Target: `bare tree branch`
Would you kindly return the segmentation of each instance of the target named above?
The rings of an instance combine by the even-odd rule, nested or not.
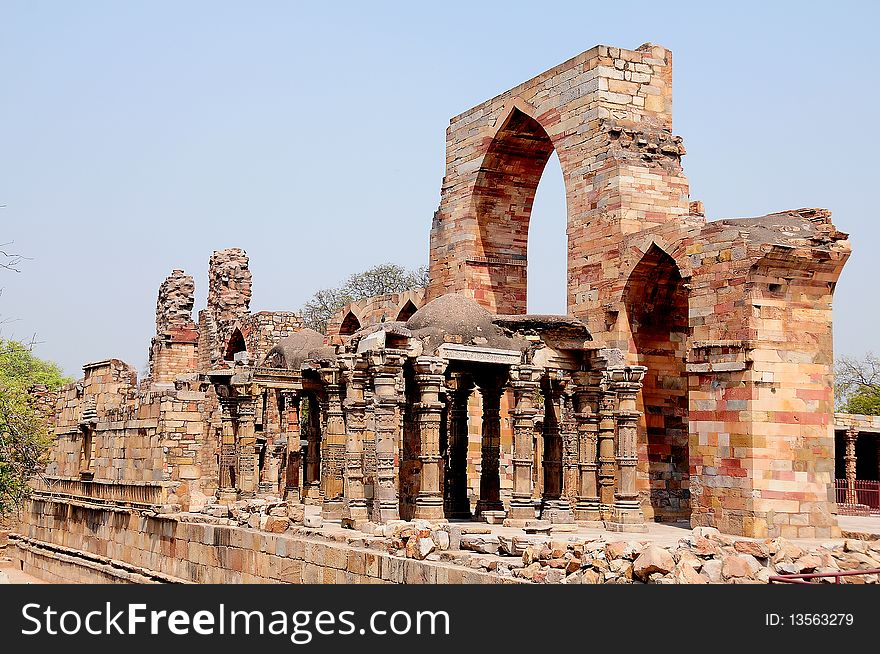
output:
[[[19,266],[24,261],[30,260],[31,259],[22,255],[7,251],[6,248],[14,243],[12,242],[5,243],[0,243],[0,268],[15,272],[21,272]]]

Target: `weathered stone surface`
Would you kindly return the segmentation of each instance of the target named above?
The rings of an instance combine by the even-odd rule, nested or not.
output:
[[[726,579],[739,578],[754,578],[754,574],[763,567],[750,555],[747,554],[743,555],[727,555],[722,558],[722,574]]]
[[[286,517],[281,517],[270,515],[268,515],[263,530],[273,533],[283,533],[290,527],[290,520]]]
[[[694,567],[685,562],[681,562],[675,566],[673,573],[673,582],[683,584],[705,584],[709,583],[709,578],[696,571]]]
[[[625,541],[614,541],[606,544],[604,549],[605,557],[608,561],[619,558],[632,558],[634,551],[632,545]]]
[[[714,542],[704,537],[697,537],[694,542],[694,551],[698,556],[707,557],[715,556],[720,552],[718,545]]]
[[[772,557],[771,559],[774,564],[785,560],[795,560],[804,554],[803,550],[793,543],[782,537],[772,540],[769,547]]]
[[[868,552],[868,547],[866,541],[850,539],[846,539],[844,542],[844,551],[849,552],[858,552],[863,554]]]
[[[500,545],[497,537],[474,535],[469,535],[461,537],[461,548],[479,553],[492,554],[497,554],[499,550]]]
[[[769,548],[767,544],[761,542],[755,541],[737,540],[734,545],[737,552],[751,555],[757,558],[768,558],[770,554]]]
[[[436,546],[437,550],[445,551],[450,549],[450,539],[449,532],[445,530],[438,530],[432,533]]]
[[[721,583],[725,580],[722,571],[722,561],[717,559],[711,559],[706,561],[705,561],[701,569],[701,573],[706,575],[711,583]]]
[[[633,573],[642,580],[646,580],[649,575],[656,572],[663,574],[671,572],[675,567],[672,555],[667,550],[657,546],[649,545],[637,556],[633,564]]]

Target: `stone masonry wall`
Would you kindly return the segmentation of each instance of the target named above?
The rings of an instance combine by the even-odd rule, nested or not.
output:
[[[856,572],[880,569],[880,542],[851,539],[808,546],[782,538],[759,540],[731,538],[707,526],[684,532],[676,544],[660,545],[642,540],[558,533],[543,535],[493,535],[486,525],[461,526],[415,521],[377,526],[373,536],[352,530],[293,527],[271,534],[279,520],[283,528],[288,519],[248,513],[255,528],[232,526],[229,520],[190,514],[151,517],[134,512],[40,501],[33,503],[17,533],[10,534],[8,553],[26,572],[50,581],[81,583],[109,582],[238,583],[431,583],[697,584],[718,583],[746,584],[767,583],[774,574]],[[840,578],[841,583],[878,584],[878,574],[862,574]]]
[[[259,363],[273,346],[280,340],[295,333],[303,328],[302,316],[294,312],[274,312],[264,311],[252,314],[244,320],[242,330],[249,355],[255,364]]]

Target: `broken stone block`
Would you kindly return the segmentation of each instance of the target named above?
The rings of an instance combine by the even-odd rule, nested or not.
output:
[[[719,549],[718,545],[707,538],[703,537],[697,537],[694,542],[694,551],[697,556],[706,557],[711,557],[715,556],[719,553]]]
[[[500,546],[499,542],[497,537],[477,535],[469,535],[461,537],[461,548],[463,549],[486,554],[497,554]]]
[[[460,525],[450,524],[448,528],[449,538],[449,550],[456,551],[461,549],[462,530]]]
[[[638,555],[633,564],[633,573],[642,580],[646,580],[650,574],[658,572],[664,574],[671,572],[676,567],[672,556],[667,549],[651,545],[647,547]]]
[[[721,535],[719,530],[715,527],[703,526],[696,526],[692,531],[695,538],[703,537],[706,538],[713,537],[717,537]]]
[[[703,563],[701,573],[706,575],[710,582],[711,583],[722,583],[723,579],[722,572],[722,562],[717,559],[709,559]]]
[[[465,525],[460,525],[461,533],[470,535],[479,534],[492,534],[492,529],[486,525],[474,524],[463,524]]]
[[[770,542],[769,547],[773,563],[777,563],[786,560],[793,561],[800,557],[804,554],[803,550],[783,537],[779,537]]]
[[[599,573],[593,570],[588,569],[583,572],[581,576],[581,584],[596,584],[600,583],[601,578]]]
[[[450,537],[448,532],[444,530],[439,530],[432,533],[437,549],[445,551],[450,549]]]
[[[532,543],[531,539],[514,536],[510,536],[498,535],[501,553],[511,556],[521,557],[525,551]]]
[[[435,544],[432,538],[426,537],[417,537],[416,558],[422,560],[424,559],[435,550]]]
[[[771,555],[767,544],[758,541],[738,540],[734,543],[734,547],[737,552],[751,555],[757,558],[767,558]]]
[[[673,558],[677,559],[677,565],[687,565],[698,571],[701,569],[704,561],[689,550],[678,550],[673,554]]]
[[[804,573],[810,573],[822,565],[822,561],[818,556],[807,554],[797,559],[793,564],[800,569],[799,572]]]
[[[852,552],[867,553],[868,549],[867,542],[862,540],[846,539],[844,542],[844,552]]]
[[[304,505],[300,504],[289,504],[287,508],[288,517],[293,524],[302,524],[304,519],[305,512],[304,509]]]
[[[762,568],[755,558],[750,555],[725,555],[722,560],[722,574],[726,579],[741,578],[753,579],[756,572]]]
[[[303,524],[305,527],[314,528],[321,528],[323,521],[321,515],[311,514],[306,514],[304,517]]]
[[[632,559],[634,554],[634,549],[631,544],[624,541],[616,541],[605,544],[604,549],[605,558],[610,561],[614,559],[621,558]]]
[[[558,569],[546,569],[544,579],[544,583],[559,583],[565,578],[565,574],[564,570]]]
[[[680,562],[676,566],[672,577],[674,582],[680,584],[705,584],[709,583],[708,577],[699,573],[699,572],[686,562]]]
[[[284,517],[270,515],[266,517],[266,521],[263,530],[272,533],[283,533],[290,527],[290,522],[288,518]]]

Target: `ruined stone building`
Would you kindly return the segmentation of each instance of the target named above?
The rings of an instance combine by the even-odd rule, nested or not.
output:
[[[518,526],[536,520],[604,526],[608,530],[637,531],[650,521],[679,521],[745,536],[829,537],[836,534],[834,431],[832,425],[832,294],[850,248],[825,209],[795,209],[753,218],[707,220],[702,203],[692,200],[682,166],[685,145],[672,131],[672,53],[649,43],[635,50],[598,46],[453,118],[447,130],[446,172],[430,230],[430,282],[427,288],[358,302],[343,309],[324,335],[304,328],[295,312],[250,312],[251,276],[243,250],[216,251],[210,259],[207,306],[193,322],[194,280],[177,269],[160,286],[148,377],[138,381],[132,367],[115,359],[85,365],[85,377],[51,398],[55,447],[28,521],[45,527],[41,514],[68,521],[85,519],[75,511],[147,511],[169,515],[231,505],[243,498],[279,497],[292,506],[319,507],[323,519],[356,528],[398,519],[472,519]],[[544,165],[555,151],[563,172],[568,212],[568,316],[526,314],[529,215]]]

